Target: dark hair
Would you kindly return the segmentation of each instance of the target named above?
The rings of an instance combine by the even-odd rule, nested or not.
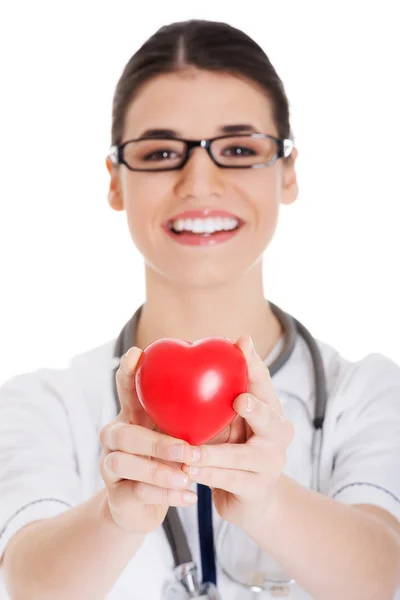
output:
[[[141,85],[160,74],[184,71],[191,67],[214,72],[221,72],[243,77],[258,83],[272,102],[273,117],[278,131],[278,137],[293,139],[290,127],[289,103],[282,82],[262,48],[245,33],[225,23],[202,20],[190,20],[170,24],[162,27],[145,42],[127,63],[117,84],[113,100],[111,141],[111,145],[116,145],[121,143],[127,109]]]

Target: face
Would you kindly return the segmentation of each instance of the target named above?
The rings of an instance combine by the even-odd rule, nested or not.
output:
[[[177,286],[202,288],[221,285],[242,276],[258,264],[276,229],[280,204],[289,204],[297,198],[297,185],[294,167],[297,151],[293,149],[291,162],[279,159],[270,167],[254,169],[225,169],[214,164],[204,148],[196,147],[184,168],[179,170],[155,172],[135,172],[122,165],[117,168],[107,158],[107,167],[111,176],[109,203],[114,210],[126,210],[129,229],[133,241],[145,259],[146,266]],[[126,116],[123,141],[140,137],[149,129],[172,129],[178,137],[191,140],[206,139],[222,135],[222,127],[243,124],[251,126],[253,131],[278,136],[268,99],[252,82],[229,75],[193,70],[184,73],[160,75],[145,84],[132,102]],[[169,229],[172,223],[177,227],[193,225],[185,219],[200,216],[212,227],[221,217],[218,213],[227,217],[229,221],[218,221],[231,228],[237,222],[239,227],[232,232],[173,234]],[[217,220],[209,221],[213,214],[217,216]]]

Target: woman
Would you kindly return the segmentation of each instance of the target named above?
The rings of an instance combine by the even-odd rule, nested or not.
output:
[[[146,300],[118,340],[124,355],[115,376],[119,407],[113,399],[111,370],[116,340],[73,359],[67,370],[45,369],[13,378],[2,387],[0,399],[0,543],[4,584],[11,599],[112,599],[178,597],[173,575],[173,554],[162,526],[174,506],[183,524],[191,553],[204,583],[216,581],[222,599],[253,597],[241,583],[262,587],[273,565],[289,580],[262,596],[289,595],[294,598],[392,600],[400,579],[400,369],[387,358],[374,354],[352,364],[327,344],[317,342],[327,379],[328,400],[318,472],[318,489],[311,489],[314,379],[310,350],[300,335],[286,364],[271,377],[269,369],[281,352],[285,333],[280,313],[263,296],[262,258],[275,233],[280,205],[295,202],[298,193],[295,168],[297,153],[291,137],[288,103],[282,83],[262,49],[244,33],[225,24],[192,20],[163,27],[150,38],[129,61],[117,85],[113,105],[112,148],[106,164],[110,175],[109,206],[126,211],[131,238],[145,259]],[[134,386],[134,373],[143,349],[156,338],[171,337],[191,340],[220,335],[236,341],[246,357],[250,381],[248,393],[239,395],[234,402],[236,420],[208,444],[196,448],[159,432],[143,411]],[[206,507],[208,489],[212,487],[214,539],[210,539],[210,519],[201,514],[203,528],[199,537],[196,502]]]

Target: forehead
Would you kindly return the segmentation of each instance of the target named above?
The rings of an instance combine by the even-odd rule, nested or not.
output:
[[[192,69],[184,72],[159,75],[144,84],[131,103],[126,114],[124,133],[124,139],[139,137],[144,130],[159,128],[176,130],[181,136],[195,139],[211,136],[223,125],[231,125],[239,123],[251,124],[257,131],[277,135],[273,119],[271,103],[261,88],[251,81],[230,75]]]

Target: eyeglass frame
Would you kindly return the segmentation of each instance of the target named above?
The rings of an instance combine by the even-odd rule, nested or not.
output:
[[[218,136],[213,138],[197,140],[190,140],[174,137],[144,137],[127,140],[121,144],[111,146],[108,156],[114,165],[124,164],[130,171],[149,172],[154,172],[178,170],[183,168],[189,160],[194,148],[199,147],[205,148],[211,159],[218,167],[232,169],[263,168],[271,166],[280,158],[285,158],[289,157],[294,147],[293,141],[289,139],[281,139],[271,135],[262,133],[241,133]],[[268,138],[274,140],[278,147],[278,151],[270,162],[253,165],[225,165],[218,163],[211,151],[211,145],[214,141],[227,138],[239,138],[237,137]],[[186,153],[185,157],[180,165],[172,167],[164,167],[152,169],[148,169],[132,168],[125,160],[123,156],[123,150],[128,144],[134,142],[147,141],[150,140],[169,140],[173,141],[184,142],[186,146]]]

